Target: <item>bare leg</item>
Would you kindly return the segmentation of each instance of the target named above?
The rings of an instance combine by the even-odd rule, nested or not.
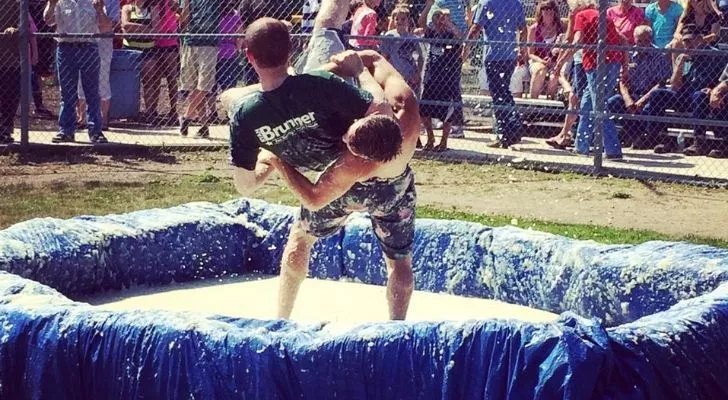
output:
[[[442,134],[440,142],[436,148],[434,149],[437,151],[443,151],[448,149],[447,144],[450,132],[451,132],[452,127],[452,123],[450,122],[444,122],[442,128]]]
[[[195,89],[190,94],[189,104],[185,113],[184,118],[188,120],[194,119],[196,117],[204,118],[200,112],[204,111],[207,94],[208,93]]]
[[[531,77],[530,84],[530,97],[533,99],[538,99],[543,89],[546,78],[546,68],[543,64],[539,63],[535,63],[533,66],[533,73]]]
[[[315,20],[314,29],[340,29],[346,19],[350,5],[350,0],[322,0],[320,8]]]
[[[399,260],[394,260],[385,256],[385,262],[387,266],[388,274],[387,293],[387,297],[389,308],[389,315],[391,320],[405,320],[410,301],[414,288],[414,277],[412,269],[412,257],[410,253],[406,258]]]
[[[546,94],[548,98],[553,99],[556,95],[558,91],[559,87],[559,81],[557,77],[553,75],[552,76],[547,83]]]
[[[431,150],[434,146],[435,139],[433,126],[432,123],[432,119],[429,117],[423,117],[421,120],[425,128],[427,135],[427,142],[423,150]]]
[[[306,233],[301,226],[299,220],[293,224],[282,258],[279,282],[278,305],[277,318],[287,319],[290,318],[301,283],[305,280],[308,270],[308,266],[311,249],[317,240],[317,238]]]
[[[102,99],[101,102],[101,106],[102,122],[103,126],[102,129],[106,129],[108,127],[109,119],[110,99]]]
[[[86,104],[85,99],[81,99],[80,96],[77,103],[77,124],[80,125],[85,125],[86,123]]]

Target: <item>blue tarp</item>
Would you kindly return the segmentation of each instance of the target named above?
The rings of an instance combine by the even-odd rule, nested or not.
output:
[[[259,271],[275,274],[296,209],[241,199],[220,205],[195,203],[168,209],[107,216],[32,220],[0,231],[0,268],[10,273],[0,273],[0,398],[59,399],[147,398],[168,399],[449,399],[728,398],[728,380],[722,378],[728,369],[728,282],[728,251],[680,243],[653,242],[637,246],[609,246],[514,228],[495,228],[455,221],[418,220],[414,256],[418,289],[498,299],[557,312],[570,310],[587,318],[564,312],[555,324],[531,324],[512,321],[474,321],[455,323],[386,323],[349,327],[326,323],[305,325],[279,321],[258,321],[188,313],[158,312],[106,312],[65,298],[138,284],[158,284]],[[344,231],[315,245],[311,275],[330,278],[349,277],[381,285],[387,275],[366,216],[353,216]]]

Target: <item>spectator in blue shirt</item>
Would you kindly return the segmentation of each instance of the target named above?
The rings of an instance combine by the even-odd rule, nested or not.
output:
[[[650,24],[653,31],[653,42],[657,47],[664,48],[673,40],[680,18],[683,12],[683,7],[676,2],[669,0],[658,0],[646,6],[645,13],[645,17]]]
[[[507,148],[521,139],[522,123],[515,107],[515,102],[509,89],[511,77],[516,67],[516,62],[520,52],[522,58],[527,59],[527,49],[523,46],[518,52],[516,38],[522,43],[527,40],[527,29],[523,5],[517,0],[480,0],[469,34],[468,39],[477,39],[482,31],[490,43],[484,54],[484,61],[489,87],[495,108],[495,129],[500,138],[492,147],[500,147]],[[464,59],[466,59],[469,51],[466,47]]]
[[[619,93],[608,99],[607,108],[609,112],[624,114],[641,114],[643,109],[653,92],[663,86],[670,77],[672,73],[671,61],[667,54],[638,49],[631,56],[632,63],[623,72],[619,87]],[[624,120],[623,125],[623,135],[622,140],[627,146],[632,144],[635,149],[645,149],[648,142],[645,137],[637,137],[644,134],[644,127],[640,120]],[[649,26],[641,25],[634,30],[634,40],[637,48],[646,48],[655,47],[652,42],[652,30]]]

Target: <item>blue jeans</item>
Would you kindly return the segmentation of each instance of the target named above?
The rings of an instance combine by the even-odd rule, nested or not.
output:
[[[572,68],[571,81],[572,86],[575,93],[580,100],[587,87],[588,82],[587,81],[586,71],[584,69],[582,63],[575,63]]]
[[[100,59],[98,51],[98,46],[94,43],[59,43],[56,51],[58,68],[58,76],[60,85],[61,99],[59,122],[60,133],[69,136],[74,136],[76,129],[76,108],[78,101],[78,87],[79,75],[86,98],[87,110],[88,132],[90,137],[101,133],[102,123],[99,89],[99,79]]]
[[[500,136],[501,143],[505,145],[509,145],[517,143],[521,140],[522,127],[522,122],[516,108],[515,102],[510,91],[510,81],[516,66],[516,60],[506,60],[502,61],[486,61],[486,75],[488,80],[488,84],[492,99],[492,104],[496,106],[509,107],[507,108],[496,108],[494,111],[495,119],[494,123],[496,131]]]
[[[678,92],[664,87],[653,92],[643,110],[644,114],[652,116],[665,116],[665,109],[672,109],[679,112],[685,112],[691,110],[694,118],[701,118],[701,111],[706,107],[701,107],[701,97],[705,94],[698,90],[694,90],[690,88],[686,88]],[[665,123],[657,122],[650,122],[645,125],[650,135],[655,133],[660,134],[664,133],[666,129]],[[671,140],[663,136],[663,140]],[[705,131],[703,126],[703,135]]]
[[[596,71],[592,70],[587,72],[587,77],[588,85],[581,99],[580,109],[580,116],[575,143],[575,150],[579,153],[584,154],[588,154],[594,138],[594,123],[593,118],[590,114],[593,108],[593,101],[596,91]],[[613,120],[606,118],[603,121],[603,138],[604,150],[608,156],[620,156],[622,153],[620,142],[617,132],[616,126]],[[608,98],[616,91],[618,83],[621,68],[621,64],[617,63],[611,63],[606,65],[606,85],[605,94]]]
[[[623,137],[629,143],[633,142],[637,137],[645,132],[643,121],[626,119],[621,122],[623,130]],[[623,114],[628,114],[623,96],[618,94],[611,97],[607,100],[607,109],[610,113]]]
[[[691,106],[693,111],[692,116],[695,119],[707,119],[728,121],[728,104],[724,103],[722,108],[716,109],[711,108],[709,104],[710,95],[701,91],[697,91],[693,93]],[[728,127],[710,127],[717,137],[721,137],[725,140],[728,139]],[[705,138],[707,127],[704,125],[696,124],[694,128],[694,133],[696,138]]]

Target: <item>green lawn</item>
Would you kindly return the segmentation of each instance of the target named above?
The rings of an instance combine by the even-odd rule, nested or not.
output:
[[[141,209],[169,207],[187,202],[200,201],[221,202],[234,199],[237,195],[229,178],[222,178],[209,174],[197,176],[187,176],[180,178],[127,183],[89,182],[80,185],[54,184],[45,186],[13,185],[3,187],[3,200],[0,204],[0,229],[21,221],[39,217],[67,218],[79,215],[103,215],[111,213],[122,213]],[[672,236],[651,231],[618,229],[591,225],[558,223],[528,219],[519,219],[505,215],[481,215],[453,209],[448,210],[422,205],[417,211],[419,218],[455,219],[475,222],[490,226],[516,225],[522,228],[543,231],[578,239],[590,239],[605,243],[622,243],[633,244],[653,240],[681,240],[721,247],[728,248],[728,241],[703,237],[685,236]],[[270,182],[257,191],[256,196],[272,203],[295,204],[296,200],[288,190]]]

